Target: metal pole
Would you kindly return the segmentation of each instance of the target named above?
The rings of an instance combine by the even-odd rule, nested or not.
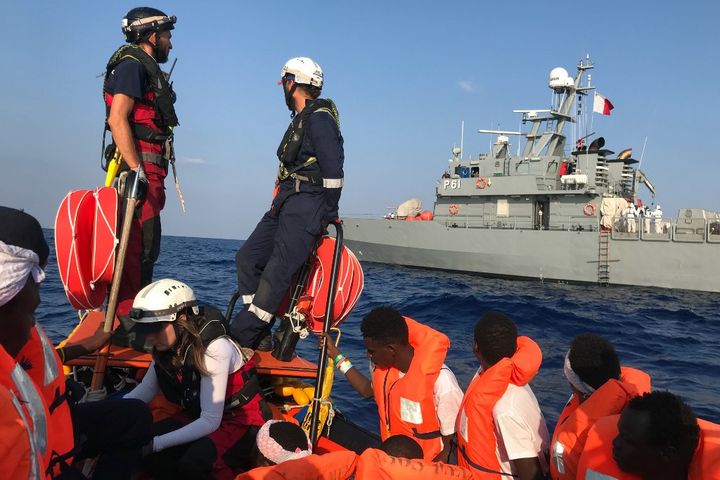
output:
[[[123,271],[133,217],[138,201],[138,195],[139,179],[136,173],[127,201],[124,215],[120,242],[108,301],[103,330],[107,333],[112,332],[115,315],[117,308],[120,284],[122,279]],[[110,341],[101,350],[97,356],[90,389],[93,391],[100,390],[103,384],[105,369],[108,361]]]
[[[343,243],[343,231],[341,221],[332,222],[336,231],[336,242],[329,286],[329,290],[323,326],[323,333],[327,334],[330,329],[334,304],[337,274],[339,269]],[[313,400],[310,433],[310,439],[313,445],[316,445],[318,438],[318,427],[320,407],[321,407],[320,398],[325,377],[325,371],[327,363],[327,343],[323,342],[320,352],[318,362],[318,370],[316,379],[315,394]]]

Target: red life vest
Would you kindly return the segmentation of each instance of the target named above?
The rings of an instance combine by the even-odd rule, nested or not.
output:
[[[34,383],[20,365],[0,346],[0,433],[0,453],[0,470],[5,478],[18,479],[34,479],[43,478],[50,454],[48,443],[47,409],[41,396],[35,387]]]
[[[424,459],[410,459],[393,457],[378,449],[366,449],[359,458],[355,474],[355,480],[439,480],[462,479],[471,479],[475,478],[471,470],[458,466],[446,464],[441,462],[434,462]]]
[[[276,465],[256,468],[237,476],[234,480],[342,480],[350,478],[354,473],[358,457],[353,451],[341,450],[320,455],[313,454],[301,459],[291,460]]]
[[[493,414],[493,408],[504,394],[511,383],[518,386],[523,386],[530,382],[538,372],[542,361],[542,353],[538,345],[529,337],[519,336],[517,340],[517,350],[511,358],[504,358],[494,365],[476,376],[468,387],[461,405],[456,428],[456,435],[458,446],[458,466],[474,470],[476,478],[499,480],[511,472],[501,472],[500,465],[496,454],[497,444]]]
[[[48,431],[49,450],[51,457],[52,475],[58,475],[60,471],[60,463],[71,464],[74,445],[74,438],[71,414],[67,396],[62,361],[42,328],[37,323],[31,331],[31,337],[21,350],[16,358],[17,362],[24,367],[28,374],[43,397],[48,409]]]
[[[574,393],[570,401],[561,414],[552,437],[550,452],[551,456],[550,469],[552,480],[575,480],[579,458],[584,448],[588,432],[592,426],[599,418],[620,413],[634,396],[650,391],[651,387],[649,374],[630,367],[621,367],[621,381],[611,379],[599,388],[581,405]]]
[[[147,75],[147,82],[144,87],[146,91],[142,99],[136,99],[129,119],[137,151],[155,156],[153,163],[159,164],[163,163],[156,157],[163,154],[165,141],[171,134],[171,128],[178,124],[173,104],[175,100],[174,92],[154,58],[136,45],[127,44],[120,47],[111,57],[106,67],[105,84],[103,88],[103,93],[106,106],[106,118],[109,113],[112,103],[113,96],[108,90],[107,80],[115,67],[124,61],[135,61],[142,65]]]
[[[162,131],[154,125],[154,120],[156,113],[154,106],[154,93],[150,90],[146,92],[141,101],[136,100],[131,113],[130,119],[131,123],[144,126],[159,133]],[[135,137],[135,147],[138,152],[144,152],[158,155],[162,155],[163,151],[163,144],[153,143]],[[104,92],[105,105],[108,110],[111,108],[113,97],[110,93]]]
[[[583,480],[640,480],[641,477],[621,471],[613,459],[612,454],[612,443],[618,434],[617,426],[620,415],[612,415],[598,420],[589,432],[584,450],[579,461],[577,478]],[[700,439],[688,472],[688,480],[720,480],[720,425],[698,419],[698,425],[700,429]]]
[[[447,336],[427,326],[404,316],[408,329],[408,340],[415,351],[408,372],[401,378],[399,369],[392,367],[385,369],[375,368],[373,374],[373,389],[380,419],[380,432],[382,441],[393,435],[402,434],[413,438],[420,444],[426,460],[432,460],[442,449],[441,432],[433,395],[434,386],[444,362],[450,343]]]
[[[205,348],[217,338],[226,337],[239,351],[245,361],[242,367],[228,376],[225,406],[226,412],[232,409],[235,420],[246,425],[262,425],[265,421],[261,409],[262,401],[254,359],[244,353],[232,338],[228,336],[227,329],[221,313],[214,309],[201,306],[201,314],[198,318],[198,330]],[[200,399],[200,390],[201,376],[194,364],[193,346],[189,345],[185,351],[179,353],[185,362],[178,372],[169,362],[169,358],[164,356],[154,356],[156,372],[160,388],[167,400],[181,406],[190,418],[196,418],[201,414]]]

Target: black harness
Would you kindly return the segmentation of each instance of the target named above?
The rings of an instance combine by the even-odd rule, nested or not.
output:
[[[120,47],[111,57],[107,64],[104,83],[103,92],[109,94],[107,82],[110,74],[115,67],[123,61],[129,59],[140,63],[144,68],[148,77],[146,88],[153,90],[154,98],[152,103],[143,99],[139,101],[153,108],[156,113],[154,123],[161,131],[154,130],[144,125],[136,124],[130,117],[130,124],[134,138],[157,144],[162,144],[172,135],[171,128],[178,125],[178,120],[174,107],[176,96],[171,85],[167,80],[166,75],[160,68],[156,61],[141,48],[132,44],[127,44]],[[106,130],[108,130],[107,119],[110,107],[106,107]]]
[[[182,352],[178,352],[183,360],[183,365],[179,370],[174,368],[170,362],[170,355],[154,355],[156,373],[161,390],[169,401],[180,405],[193,417],[198,417],[201,411],[200,402],[200,386],[201,376],[194,363],[194,348],[191,344]],[[201,307],[198,327],[203,344],[206,348],[213,340],[222,337],[226,337],[233,341],[222,314],[218,310],[208,307]],[[225,400],[225,412],[244,406],[260,393],[260,387],[256,369],[243,367],[242,378],[245,386]]]
[[[318,111],[324,111],[330,114],[339,126],[339,114],[333,101],[329,99],[306,100],[305,107],[300,114],[295,116],[288,127],[278,148],[277,155],[280,162],[277,180],[281,181],[291,178],[296,179],[298,173],[317,162],[316,157],[311,157],[305,162],[298,164],[298,155],[303,142],[306,122],[312,114]],[[319,170],[303,172],[301,181],[307,181],[313,185],[323,185],[323,180]]]

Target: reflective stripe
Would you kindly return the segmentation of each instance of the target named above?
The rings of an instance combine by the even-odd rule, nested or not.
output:
[[[35,480],[42,478],[40,474],[42,471],[40,464],[40,459],[37,452],[38,446],[36,445],[36,441],[34,437],[34,433],[26,417],[20,402],[19,400],[12,391],[7,391],[10,395],[12,403],[16,410],[18,415],[22,421],[25,429],[28,435],[28,441],[30,448],[30,453],[31,457],[30,462],[30,466],[29,479]]]
[[[247,305],[251,304],[253,300],[255,295],[253,294],[249,295],[242,295],[242,300],[245,305]]]
[[[40,326],[36,324],[35,327],[39,336],[43,352],[44,374],[44,387],[46,387],[56,380],[59,374],[59,369],[56,362],[55,355],[55,351],[45,333],[44,329]]]
[[[251,304],[247,311],[249,311],[257,316],[261,320],[268,323],[272,320],[273,314],[262,309],[253,304]]]
[[[342,178],[323,178],[323,187],[328,188],[341,188],[343,187],[344,179]]]
[[[585,475],[584,480],[619,480],[615,477],[611,476],[600,473],[591,469],[588,469]]]
[[[551,449],[551,460],[555,466],[559,474],[566,474],[565,470],[563,457],[564,451],[564,445],[557,440]]]
[[[45,409],[42,400],[31,379],[20,365],[16,364],[10,374],[11,379],[16,387],[21,397],[21,401],[27,406],[33,425],[32,436],[34,440],[33,442],[42,456],[44,456],[47,449],[47,425],[45,415]]]

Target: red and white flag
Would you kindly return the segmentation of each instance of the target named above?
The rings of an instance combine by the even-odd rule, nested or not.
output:
[[[594,96],[594,100],[593,111],[600,114],[605,115],[610,115],[611,111],[614,107],[610,100],[603,96],[595,92]]]

